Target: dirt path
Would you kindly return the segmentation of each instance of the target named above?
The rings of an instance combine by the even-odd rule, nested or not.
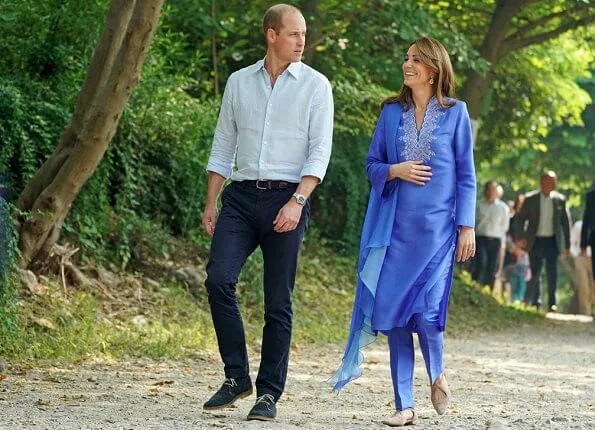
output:
[[[238,401],[237,407],[215,413],[202,412],[201,405],[222,380],[217,358],[180,362],[133,361],[122,363],[95,362],[69,366],[36,368],[20,373],[13,369],[5,369],[0,386],[0,429],[198,429],[207,428],[234,429],[364,429],[383,428],[380,420],[391,413],[393,400],[386,345],[380,342],[367,352],[364,377],[354,382],[338,396],[331,394],[321,381],[331,374],[341,355],[340,347],[314,348],[299,348],[293,351],[287,390],[279,404],[279,419],[273,423],[259,423],[243,421],[254,399]],[[454,394],[454,403],[447,415],[440,417],[431,408],[427,383],[420,354],[417,358],[415,390],[419,420],[416,428],[499,429],[595,429],[595,323],[549,322],[541,326],[533,326],[471,339],[448,339],[446,347],[447,372]]]

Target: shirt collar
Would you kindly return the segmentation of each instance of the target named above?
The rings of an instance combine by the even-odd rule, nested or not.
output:
[[[300,76],[303,64],[300,60],[299,62],[294,62],[290,63],[290,64],[286,70],[290,73],[289,74],[297,80]],[[262,59],[255,63],[254,68],[254,72],[258,72],[259,71],[264,70],[264,64],[266,57]]]
[[[540,188],[539,193],[542,199],[550,199],[552,196],[553,191],[552,193],[551,191],[549,196],[545,196],[542,190]]]

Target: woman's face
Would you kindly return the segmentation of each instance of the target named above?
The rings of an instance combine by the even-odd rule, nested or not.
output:
[[[432,75],[436,81],[436,73],[428,66],[422,63],[419,57],[417,48],[414,44],[409,47],[403,65],[404,84],[413,89],[416,88],[422,88],[425,86],[431,87],[429,82]]]

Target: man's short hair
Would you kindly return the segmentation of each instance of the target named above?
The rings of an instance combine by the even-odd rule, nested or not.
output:
[[[543,172],[540,178],[540,180],[549,179],[557,179],[557,177],[556,173],[552,170],[548,170]]]
[[[266,36],[268,29],[271,28],[278,34],[283,26],[283,17],[285,13],[292,12],[296,12],[301,14],[300,10],[294,6],[287,4],[276,4],[269,8],[265,13],[263,19],[263,34]]]
[[[499,185],[497,181],[493,179],[491,179],[486,182],[484,186],[484,193],[486,193],[491,185],[493,185],[497,187]]]

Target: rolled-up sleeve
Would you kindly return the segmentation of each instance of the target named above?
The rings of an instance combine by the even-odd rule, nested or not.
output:
[[[301,176],[313,176],[322,181],[325,175],[330,159],[332,146],[333,129],[334,107],[332,89],[328,80],[324,79],[321,83],[314,95],[309,117],[308,144],[308,156],[305,164],[301,172]]]
[[[472,134],[470,121],[465,102],[459,102],[461,105],[454,135],[455,160],[456,164],[456,201],[455,222],[457,226],[475,227],[476,192],[476,181],[474,164]]]
[[[227,179],[231,176],[235,155],[237,148],[237,127],[235,122],[233,109],[234,85],[236,75],[232,74],[228,80],[225,88],[211,151],[207,166],[207,171],[214,172],[219,174]]]

